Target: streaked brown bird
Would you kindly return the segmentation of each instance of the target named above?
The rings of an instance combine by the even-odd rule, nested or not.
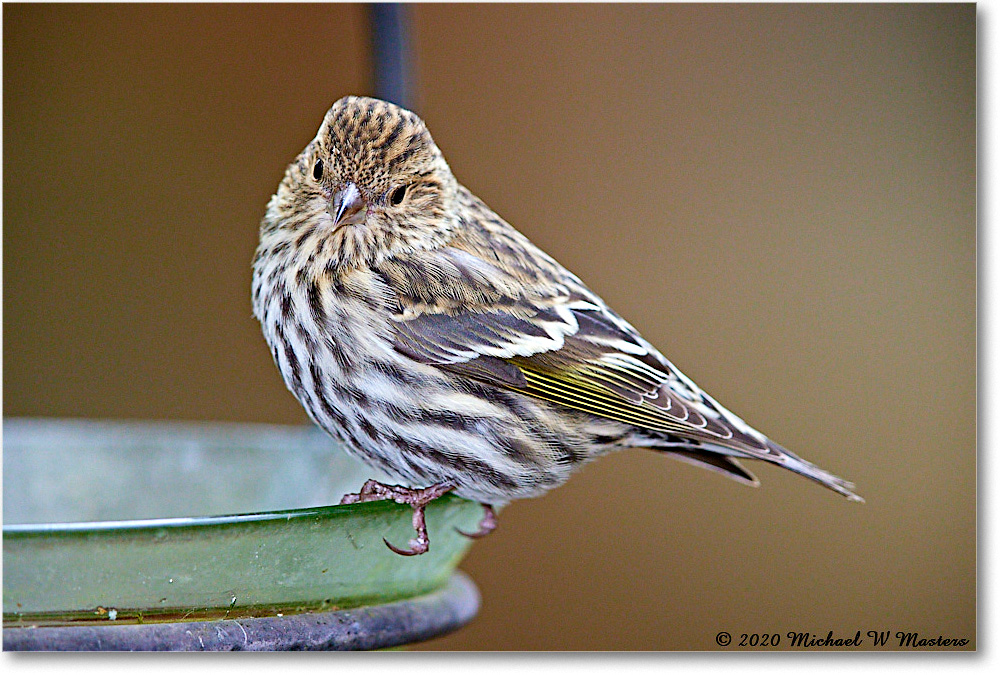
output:
[[[361,459],[404,483],[394,487],[371,481],[344,503],[388,498],[413,506],[416,537],[407,549],[389,548],[409,556],[429,549],[423,510],[429,501],[451,491],[486,507],[478,537],[495,527],[494,506],[540,494],[565,482],[575,468],[610,451],[633,447],[653,449],[754,486],[758,482],[738,460],[760,460],[789,469],[858,502],[850,484],[777,445],[703,392],[581,281],[529,241],[457,181],[421,119],[412,112],[381,100],[348,96],[332,105],[315,137],[289,167],[262,220],[253,269],[253,307],[284,380],[313,420]]]

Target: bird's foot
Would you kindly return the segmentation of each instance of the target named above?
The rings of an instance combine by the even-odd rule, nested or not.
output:
[[[472,539],[478,539],[486,536],[495,530],[498,525],[496,514],[492,506],[484,503],[480,505],[484,508],[484,514],[479,524],[477,531],[471,534],[457,528],[455,529],[462,535]]]
[[[400,504],[410,505],[413,509],[413,526],[417,536],[409,542],[410,549],[399,549],[383,538],[387,548],[400,555],[409,556],[425,553],[429,550],[429,541],[424,514],[424,510],[427,504],[455,489],[451,483],[438,483],[425,488],[407,488],[402,486],[386,485],[373,480],[368,480],[358,493],[346,494],[339,504],[350,504],[388,499]]]

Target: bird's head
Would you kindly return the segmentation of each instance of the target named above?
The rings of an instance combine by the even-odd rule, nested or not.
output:
[[[334,267],[370,264],[386,256],[435,247],[447,241],[455,224],[456,180],[422,120],[416,114],[383,100],[350,96],[338,100],[327,113],[316,136],[289,167],[262,223],[262,234],[291,239],[300,247],[317,251],[317,260]]]

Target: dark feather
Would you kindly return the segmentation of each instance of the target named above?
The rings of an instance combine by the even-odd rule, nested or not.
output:
[[[690,464],[719,473],[733,480],[755,487],[759,486],[759,480],[741,465],[734,458],[717,453],[696,449],[688,450],[662,450],[665,454]]]
[[[483,381],[499,383],[514,389],[522,389],[526,387],[527,383],[522,372],[513,364],[508,361],[488,356],[482,356],[462,363],[442,365],[441,367],[447,370]]]

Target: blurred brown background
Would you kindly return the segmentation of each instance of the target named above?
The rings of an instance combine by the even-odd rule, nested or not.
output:
[[[462,182],[595,289],[706,390],[777,441],[856,483],[867,504],[852,504],[791,473],[754,466],[764,485],[756,491],[642,450],[623,453],[590,465],[559,491],[505,509],[498,532],[475,545],[464,565],[484,594],[482,613],[471,626],[425,647],[443,649],[714,649],[717,631],[751,632],[903,630],[976,640],[976,326],[975,5],[605,6],[412,6],[419,111]],[[362,6],[4,6],[3,415],[194,419],[303,423],[307,418],[282,383],[249,308],[250,265],[260,217],[286,166],[313,135],[328,105],[346,93],[371,93],[366,12]]]

